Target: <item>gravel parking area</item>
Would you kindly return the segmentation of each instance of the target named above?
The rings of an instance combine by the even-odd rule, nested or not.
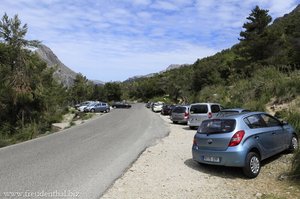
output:
[[[273,196],[270,198],[283,198],[290,199],[300,198],[300,188],[290,183],[281,176],[288,171],[291,164],[292,154],[283,153],[269,160],[263,162],[261,172],[257,178],[253,179],[246,179],[243,175],[241,169],[206,165],[200,165],[191,159],[191,152],[192,140],[196,130],[190,130],[186,125],[175,125],[170,123],[169,116],[159,116],[169,125],[170,131],[169,136],[161,140],[154,146],[147,148],[136,161],[106,192],[102,197],[103,199],[122,198],[141,198],[145,199],[162,198],[220,198],[267,198],[264,196]]]

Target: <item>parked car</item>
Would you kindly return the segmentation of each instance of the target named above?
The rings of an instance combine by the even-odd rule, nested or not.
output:
[[[217,113],[215,117],[217,118],[222,117],[229,115],[233,115],[247,112],[251,112],[250,110],[242,108],[235,108],[231,109],[225,109],[219,110],[221,111]]]
[[[77,109],[82,106],[86,106],[93,102],[94,101],[86,101],[82,102],[78,104],[75,105],[76,110]]]
[[[153,103],[154,102],[149,102],[148,103],[147,102],[145,106],[147,107],[145,108],[151,108]]]
[[[153,112],[161,112],[162,108],[164,104],[163,102],[157,102],[153,104],[152,109]]]
[[[188,126],[192,129],[198,128],[203,120],[209,119],[216,116],[216,115],[221,109],[221,108],[220,104],[214,103],[196,103],[190,105],[189,114]]]
[[[82,112],[84,112],[84,109],[89,106],[93,105],[100,102],[96,101],[88,101],[88,102],[83,104],[82,106],[78,107],[78,110]]]
[[[192,149],[192,156],[195,161],[205,164],[229,166],[232,167],[242,167],[245,175],[250,178],[254,178],[259,174],[261,167],[261,161],[285,150],[289,150],[293,151],[298,149],[298,138],[293,127],[285,122],[282,122],[276,118],[264,112],[250,112],[240,114],[227,116],[220,118],[205,120],[202,123],[194,137]]]
[[[107,103],[103,102],[99,102],[99,103],[92,104],[84,109],[85,112],[110,112],[110,107]]]
[[[189,116],[189,106],[176,106],[172,111],[170,118],[172,122],[176,124],[176,123],[180,123],[187,124],[187,123]]]
[[[113,108],[131,108],[131,105],[127,103],[123,102],[116,102],[111,105]]]
[[[162,115],[170,115],[170,114],[172,110],[175,106],[176,105],[165,105],[167,104],[163,105],[161,112]]]

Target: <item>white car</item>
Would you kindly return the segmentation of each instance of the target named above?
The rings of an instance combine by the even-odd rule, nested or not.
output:
[[[218,112],[222,109],[221,105],[217,103],[196,103],[190,105],[189,114],[188,125],[191,129],[195,129],[199,127],[201,124],[203,120],[210,119],[216,116]]]
[[[153,112],[161,112],[162,109],[164,104],[163,102],[157,102],[153,104],[152,109]]]
[[[83,105],[78,107],[78,109],[80,112],[84,112],[84,109],[89,106],[94,105],[100,102],[96,101],[89,101],[89,102]]]

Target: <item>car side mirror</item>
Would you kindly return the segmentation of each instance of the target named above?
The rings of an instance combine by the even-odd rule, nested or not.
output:
[[[288,124],[289,123],[285,121],[281,121],[281,125],[283,126]]]

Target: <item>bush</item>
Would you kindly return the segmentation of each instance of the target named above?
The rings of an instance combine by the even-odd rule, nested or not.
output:
[[[9,141],[2,138],[0,138],[0,148],[3,147],[7,146],[11,144]]]
[[[299,72],[295,72],[291,74],[286,74],[282,73],[274,67],[266,67],[255,72],[251,78],[247,79],[240,78],[236,77],[237,80],[229,86],[221,85],[213,85],[204,87],[200,92],[198,92],[195,98],[195,101],[206,102],[219,102],[224,106],[229,108],[236,107],[240,107],[249,109],[255,111],[265,111],[265,106],[271,99],[275,97],[278,102],[284,102],[293,100],[296,96],[300,94],[300,77]]]
[[[295,111],[291,111],[292,109],[290,110],[286,110],[278,112],[277,112],[275,116],[282,118],[294,127],[296,132],[298,136],[298,140],[300,140],[300,113]],[[300,179],[300,152],[299,150],[295,153],[292,165],[292,176],[297,179]]]

